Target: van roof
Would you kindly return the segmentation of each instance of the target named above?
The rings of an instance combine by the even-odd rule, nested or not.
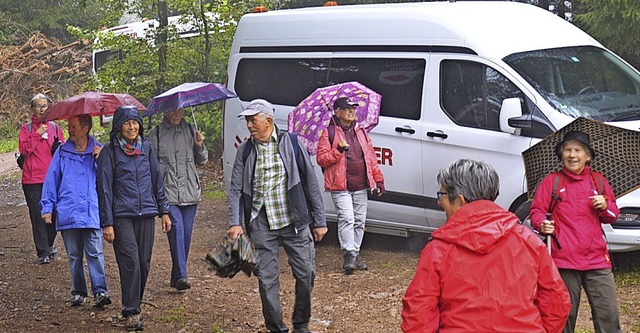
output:
[[[528,4],[513,2],[484,1],[462,2],[401,3],[391,4],[329,6],[275,11],[243,15],[236,31],[232,53],[240,52],[240,47],[256,47],[341,45],[358,46],[385,45],[442,46],[467,48],[484,57],[499,58],[518,52],[559,47],[582,45],[595,45],[602,47],[597,41],[572,24],[541,8]]]

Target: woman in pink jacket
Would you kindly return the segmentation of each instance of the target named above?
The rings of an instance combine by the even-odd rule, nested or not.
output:
[[[379,196],[384,193],[384,178],[378,166],[372,143],[367,133],[356,121],[356,111],[357,104],[346,98],[338,98],[333,105],[335,114],[328,128],[322,131],[317,150],[317,162],[323,168],[324,176],[325,190],[330,191],[338,216],[338,235],[344,257],[343,270],[344,274],[351,275],[354,270],[367,270],[367,265],[360,260],[359,253],[364,234],[364,230],[366,217],[368,192],[375,193]]]
[[[569,291],[571,297],[572,309],[563,333],[574,333],[582,287],[584,288],[590,304],[595,331],[610,333],[621,332],[618,316],[616,293],[611,261],[601,224],[616,222],[619,214],[614,194],[610,186],[601,174],[591,170],[589,164],[595,157],[588,134],[577,131],[568,131],[556,148],[556,154],[563,164],[562,171],[552,173],[544,178],[536,190],[531,209],[531,222],[533,227],[542,233],[552,235],[552,256]]]
[[[48,107],[48,98],[39,92],[31,99],[30,106],[32,113],[31,122],[22,125],[19,135],[19,152],[24,158],[24,163],[22,167],[22,185],[29,211],[32,227],[33,237],[37,253],[39,264],[48,264],[57,253],[54,243],[56,235],[55,216],[49,225],[41,217],[41,209],[39,203],[41,199],[42,190],[45,176],[52,158],[52,148],[56,138],[62,143],[64,138],[61,128],[53,122],[43,122],[39,119]]]

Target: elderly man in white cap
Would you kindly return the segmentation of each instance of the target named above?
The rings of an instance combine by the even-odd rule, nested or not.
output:
[[[292,317],[293,333],[309,332],[308,324],[311,312],[311,297],[315,274],[315,250],[313,241],[321,241],[327,230],[320,187],[308,154],[295,135],[277,129],[274,123],[274,107],[267,100],[257,99],[250,102],[239,117],[245,117],[252,138],[239,145],[233,168],[229,192],[230,224],[227,234],[233,240],[244,232],[241,222],[243,214],[247,233],[254,244],[258,259],[257,274],[265,324],[269,332],[290,332],[282,318],[282,309],[279,298],[279,246],[283,245],[296,282],[295,303]]]

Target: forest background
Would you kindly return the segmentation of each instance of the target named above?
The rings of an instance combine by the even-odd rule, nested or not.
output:
[[[30,116],[28,105],[31,97],[38,92],[46,93],[53,102],[86,91],[130,93],[146,106],[155,95],[184,82],[225,82],[228,58],[236,24],[244,14],[251,12],[258,6],[264,6],[270,10],[322,6],[326,0],[66,0],[0,0],[0,153],[17,150],[17,136],[19,128]],[[636,67],[640,66],[640,0],[576,0],[560,2],[545,0],[519,0],[550,10],[581,28]],[[118,61],[107,62],[97,74],[93,74],[89,65],[76,66],[75,71],[64,76],[51,74],[65,71],[55,68],[44,75],[41,67],[53,66],[46,63],[31,65],[36,69],[24,70],[8,60],[17,51],[24,51],[27,45],[34,47],[33,36],[36,32],[45,36],[44,49],[34,53],[38,55],[63,49],[70,45],[81,45],[76,49],[84,63],[90,62],[91,49],[120,50]],[[221,102],[199,107],[195,114],[198,125],[207,137],[207,145],[216,157],[221,153],[222,127]],[[96,37],[102,27],[111,27],[137,20],[143,18],[156,18],[161,25],[148,39],[123,36],[103,36],[96,43]],[[178,39],[175,27],[168,24],[167,17],[178,15],[204,33],[188,39]],[[411,2],[391,0],[338,0],[339,5],[374,3]],[[108,129],[97,127],[93,134],[100,140]],[[154,117],[153,123],[159,122],[161,117]],[[46,50],[53,47],[57,50]]]

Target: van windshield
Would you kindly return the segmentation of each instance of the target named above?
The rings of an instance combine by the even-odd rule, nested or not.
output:
[[[554,107],[562,113],[575,117],[584,117],[604,121],[617,121],[636,120],[640,119],[640,75],[633,69],[608,51],[603,49],[591,46],[581,46],[541,50],[513,54],[504,58],[505,62],[511,66],[521,75]]]

